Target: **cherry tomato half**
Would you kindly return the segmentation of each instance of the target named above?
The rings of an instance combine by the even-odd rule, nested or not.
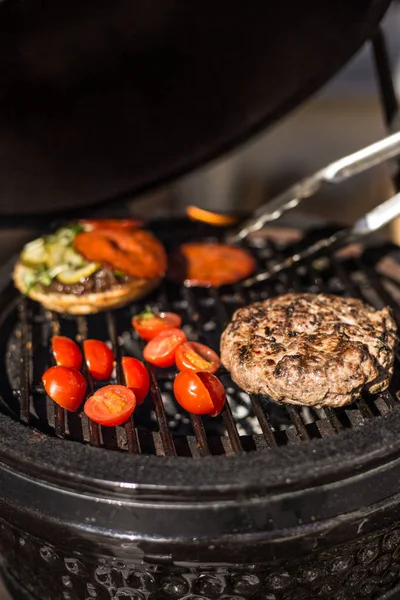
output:
[[[122,365],[126,386],[134,392],[136,399],[138,405],[142,404],[149,391],[150,385],[150,377],[147,369],[140,361],[133,357],[122,357]]]
[[[114,229],[125,230],[136,229],[142,226],[143,222],[137,219],[82,219],[77,222],[85,228],[85,230],[90,231],[100,229]]]
[[[174,392],[177,402],[186,410],[191,413],[200,415],[207,414],[213,416],[217,416],[221,411],[225,403],[226,395],[224,387],[220,380],[213,374],[205,372],[195,372],[191,370],[182,370],[176,377],[174,383]]]
[[[183,331],[179,329],[170,329],[161,332],[148,343],[145,348],[143,354],[146,361],[159,367],[169,367],[174,365],[175,361],[175,354],[177,349],[182,343],[186,342],[186,337]]]
[[[76,369],[64,366],[53,366],[46,371],[42,377],[44,388],[48,396],[55,402],[64,408],[69,411],[76,411],[79,407],[84,399],[86,392],[86,382],[82,374]]]
[[[80,348],[74,341],[67,337],[63,336],[54,336],[52,339],[52,351],[57,365],[74,368],[79,370],[82,364],[82,354]]]
[[[212,373],[215,373],[221,365],[221,361],[217,354],[212,349],[205,345],[197,342],[187,342],[180,345],[176,351],[175,360],[177,368],[181,371],[187,369]]]
[[[113,370],[114,360],[114,356],[112,352],[104,342],[91,339],[83,341],[83,348],[86,362],[89,371],[93,378],[97,380],[104,380],[110,378]]]
[[[123,424],[132,414],[136,406],[136,400],[135,395],[131,390],[124,386],[120,385],[109,385],[100,389],[92,396],[87,400],[84,406],[84,411],[88,418],[99,424],[107,426],[115,426]]]
[[[171,312],[167,312],[153,313],[150,309],[146,309],[145,311],[133,317],[132,322],[133,327],[141,338],[147,341],[151,340],[162,331],[180,327],[182,322],[181,318],[178,314]]]

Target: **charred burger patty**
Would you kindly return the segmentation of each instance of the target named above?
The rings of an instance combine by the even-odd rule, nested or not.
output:
[[[230,372],[233,380],[244,390],[249,393],[268,395],[277,402],[315,406],[340,406],[350,403],[365,390],[375,393],[387,388],[393,371],[394,353],[397,340],[397,328],[389,308],[378,311],[356,299],[343,298],[331,295],[307,294],[288,294],[268,299],[237,310],[221,337],[221,358],[224,365]]]

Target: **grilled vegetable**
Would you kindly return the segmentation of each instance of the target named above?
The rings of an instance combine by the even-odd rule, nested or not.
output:
[[[146,361],[156,366],[166,368],[174,365],[175,361],[175,354],[177,349],[182,343],[186,342],[186,337],[183,331],[179,329],[172,329],[161,332],[147,344],[144,350],[143,355]]]
[[[114,364],[114,356],[112,352],[104,342],[96,340],[90,339],[84,341],[83,346],[86,364],[90,373],[95,380],[102,380],[109,379],[112,373]]]
[[[86,382],[82,374],[76,369],[64,366],[55,366],[48,369],[42,376],[42,381],[47,395],[55,402],[67,410],[75,412],[78,409],[84,399],[86,392]]]
[[[84,406],[84,411],[88,418],[97,423],[106,426],[115,426],[123,424],[132,414],[136,406],[136,400],[135,395],[131,390],[124,386],[118,385],[109,385],[100,389],[91,397],[87,400]]]
[[[195,372],[191,370],[184,370],[179,373],[174,381],[174,392],[177,402],[186,410],[194,414],[216,416],[221,412],[226,400],[226,396],[224,387],[222,383],[215,375],[205,372]]]
[[[67,337],[63,336],[54,336],[52,339],[52,349],[57,365],[74,368],[79,370],[82,364],[82,354],[80,348],[74,341]]]
[[[57,279],[64,284],[74,284],[85,278],[89,277],[96,272],[99,268],[99,264],[91,262],[93,263],[88,263],[83,266],[79,268],[72,268],[68,265],[65,265],[65,269],[60,270],[57,275]]]
[[[150,379],[149,374],[145,366],[140,361],[133,357],[122,357],[122,367],[126,386],[134,392],[136,399],[138,405],[142,404],[149,391],[150,385]]]
[[[132,323],[133,327],[141,338],[147,341],[151,340],[162,331],[180,327],[182,322],[180,316],[175,313],[167,312],[154,313],[150,308],[146,308],[146,310],[132,318]]]
[[[217,354],[212,349],[205,345],[197,342],[186,342],[178,347],[175,357],[175,361],[178,369],[181,371],[187,369],[212,373],[215,373],[221,365],[221,361]]]
[[[47,252],[45,244],[44,238],[39,238],[32,241],[25,245],[22,251],[21,256],[21,260],[26,266],[31,267],[38,267],[46,264],[47,260]]]

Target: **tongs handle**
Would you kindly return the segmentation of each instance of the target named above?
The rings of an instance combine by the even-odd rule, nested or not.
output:
[[[241,229],[229,237],[230,243],[236,243],[246,238],[249,234],[262,228],[267,223],[279,219],[283,213],[297,206],[303,200],[315,194],[325,184],[336,184],[382,163],[400,154],[400,131],[385,138],[350,155],[336,161],[321,170],[299,182],[256,210],[251,218],[242,225]]]
[[[285,270],[305,260],[315,257],[322,252],[326,253],[328,251],[332,252],[351,243],[359,241],[370,234],[378,230],[400,215],[400,193],[398,193],[382,203],[363,216],[350,228],[338,231],[329,237],[320,240],[296,254],[275,265],[268,271],[258,273],[244,281],[244,286],[249,287],[270,279]]]

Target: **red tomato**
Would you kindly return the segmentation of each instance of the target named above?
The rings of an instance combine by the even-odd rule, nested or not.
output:
[[[54,336],[52,339],[52,349],[56,363],[59,365],[74,368],[79,370],[82,364],[82,354],[78,345],[72,340],[64,336]]]
[[[69,411],[76,411],[79,407],[84,399],[86,392],[86,382],[82,374],[76,369],[64,366],[53,366],[46,371],[42,377],[44,388],[48,396],[55,402],[64,408]]]
[[[99,424],[107,426],[115,426],[123,424],[132,414],[136,406],[136,400],[135,395],[131,390],[124,386],[120,385],[108,385],[96,391],[94,395],[87,400],[84,406],[84,411],[88,418]]]
[[[149,391],[150,385],[150,377],[147,369],[140,361],[133,357],[122,357],[122,365],[126,386],[134,392],[136,399],[138,405],[142,404]]]
[[[215,373],[221,365],[221,361],[217,354],[212,349],[205,345],[197,342],[186,342],[178,347],[175,357],[177,367],[180,371],[187,369],[204,372]]]
[[[153,313],[150,309],[146,309],[145,311],[133,317],[132,322],[133,327],[141,338],[147,341],[151,340],[162,331],[180,327],[182,322],[181,318],[177,313],[169,312]]]
[[[112,352],[104,342],[90,339],[83,342],[83,346],[86,363],[89,371],[93,378],[97,380],[110,379],[113,369],[114,361],[114,356]]]
[[[146,361],[159,367],[169,367],[174,365],[175,361],[175,354],[177,349],[182,343],[186,342],[186,337],[183,331],[179,329],[170,329],[161,332],[148,343],[145,348],[143,354]]]
[[[136,229],[143,225],[142,221],[135,219],[82,219],[77,222],[81,225],[88,231],[100,229],[116,229],[123,230]]]
[[[176,377],[174,383],[174,392],[177,402],[186,410],[191,413],[200,415],[207,414],[213,416],[217,416],[221,411],[225,403],[226,397],[224,386],[216,376],[210,373],[204,372],[195,372],[191,370],[183,370]]]

